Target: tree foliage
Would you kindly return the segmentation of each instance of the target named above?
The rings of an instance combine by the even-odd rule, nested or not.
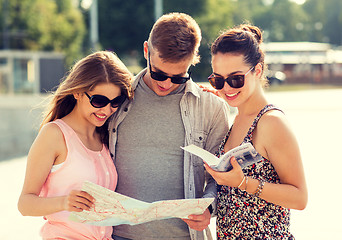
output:
[[[276,0],[270,5],[265,5],[264,8],[259,11],[254,13],[252,19],[254,24],[262,28],[265,32],[264,37],[266,41],[300,41],[304,40],[304,33],[296,28],[297,24],[306,21],[306,16],[301,8],[295,3],[288,1],[280,0]]]
[[[187,13],[194,17],[201,27],[203,39],[200,50],[201,58],[201,63],[193,69],[193,76],[200,75],[204,78],[210,71],[210,57],[209,46],[222,30],[245,22],[249,22],[258,26],[264,31],[264,37],[265,41],[305,41],[328,42],[335,44],[341,44],[342,40],[342,17],[341,0],[330,0],[326,1],[316,0],[306,0],[306,4],[300,5],[288,0],[172,0],[163,0],[164,13],[168,12],[179,11]],[[100,26],[101,30],[100,37],[101,43],[103,47],[113,49],[121,55],[132,55],[142,59],[142,42],[148,38],[148,34],[154,22],[154,0],[145,1],[133,0],[125,1],[115,0],[111,1],[107,0],[99,0],[100,14]],[[144,60],[141,60],[142,66],[146,65]]]
[[[264,32],[264,41],[304,41],[325,42],[337,45],[342,45],[342,0],[307,0],[302,6],[288,0],[163,0],[163,7],[164,13],[177,11],[187,13],[194,17],[201,27],[203,39],[200,51],[202,61],[194,70],[194,76],[199,75],[203,77],[210,72],[210,59],[209,46],[222,30],[247,21],[260,27]],[[84,55],[90,48],[86,28],[89,23],[89,10],[81,10],[72,4],[82,0],[0,0],[1,33],[0,46],[4,46],[4,33],[7,28],[10,38],[10,49],[23,49],[57,51],[66,53],[69,64],[77,58],[82,50]],[[154,22],[154,0],[98,0],[99,36],[101,48],[116,51],[120,57],[130,56],[131,59],[138,59],[142,67],[146,64],[142,54],[143,43],[147,38]],[[5,8],[7,2],[8,12]]]
[[[128,55],[139,58],[141,63],[143,64],[143,42],[148,39],[149,33],[154,23],[154,1],[152,0],[147,1],[133,0],[126,1],[118,0],[98,0],[99,18],[99,27],[100,43],[103,48],[115,51],[119,56]],[[164,12],[184,12],[194,16],[199,15],[203,10],[205,0],[189,0],[185,1],[173,0],[163,0],[163,6]]]
[[[8,32],[9,48],[12,49],[24,50],[55,51],[65,53],[66,57],[66,62],[69,66],[75,59],[79,57],[82,51],[82,45],[85,33],[85,26],[82,14],[77,8],[73,7],[71,0],[57,0],[53,1],[39,0],[0,0],[2,8],[7,5],[7,9],[1,8],[2,26],[2,30],[6,21]],[[5,46],[2,40],[0,45]],[[3,37],[4,31],[1,32]],[[7,16],[5,21],[6,14]]]
[[[195,18],[199,25],[202,31],[202,40],[200,49],[201,61],[194,69],[193,72],[194,79],[202,78],[209,75],[211,71],[210,62],[210,45],[219,34],[223,30],[233,25],[233,15],[234,7],[232,3],[228,1],[224,0],[207,0],[205,4],[204,11],[201,15]]]
[[[339,0],[330,0],[326,1],[314,0],[307,0],[303,7],[304,11],[310,16],[309,20],[307,23],[306,28],[310,31],[309,38],[311,41],[326,42],[337,45],[342,45],[342,2]]]
[[[148,37],[149,32],[154,21],[154,16],[153,1],[133,1],[111,0],[98,0],[99,20],[99,35],[101,46],[105,49],[115,51],[120,56],[124,54],[139,57],[143,49],[143,43]]]

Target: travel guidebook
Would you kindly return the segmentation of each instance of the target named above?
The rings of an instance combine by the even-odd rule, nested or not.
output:
[[[95,198],[95,204],[89,211],[85,210],[81,212],[72,212],[69,217],[69,219],[77,222],[100,226],[114,226],[124,224],[134,225],[151,221],[172,218],[188,218],[189,215],[193,214],[198,215],[203,213],[214,200],[214,198],[183,199],[159,201],[148,203],[117,193],[96,184],[86,181],[81,189],[87,192]]]
[[[257,153],[255,149],[252,144],[248,142],[230,150],[223,155],[219,158],[207,151],[199,147],[192,144],[185,147],[180,147],[183,149],[197,156],[202,158],[204,162],[206,162],[213,170],[218,171],[224,172],[232,170],[232,166],[230,162],[231,157],[235,156],[235,157],[241,168],[244,168],[263,159],[261,155]]]

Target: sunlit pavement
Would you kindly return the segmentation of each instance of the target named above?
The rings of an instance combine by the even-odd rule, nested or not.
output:
[[[302,211],[292,211],[291,230],[297,239],[314,240],[327,239],[331,240],[342,239],[342,226],[341,191],[340,184],[341,180],[342,158],[340,153],[342,146],[342,88],[332,90],[316,90],[285,92],[278,92],[266,93],[269,100],[284,110],[300,144],[309,192],[309,201],[306,209]],[[39,230],[43,222],[41,217],[22,217],[16,207],[24,178],[26,159],[24,157],[0,162],[0,187],[1,191],[0,236],[0,240],[15,240],[28,239],[33,240],[40,239]],[[214,220],[210,228],[215,229]]]

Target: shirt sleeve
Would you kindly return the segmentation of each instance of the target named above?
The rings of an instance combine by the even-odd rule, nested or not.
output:
[[[212,121],[207,139],[205,149],[214,154],[218,149],[222,141],[226,135],[229,129],[229,124],[228,120],[229,112],[229,108],[227,103],[222,101],[218,101],[218,104],[214,105],[216,106],[214,113],[212,117]],[[205,198],[214,197],[215,199],[213,203],[211,204],[212,212],[211,211],[212,216],[216,215],[217,193],[216,183],[214,179],[206,171],[205,175],[206,179],[206,184],[203,197]]]

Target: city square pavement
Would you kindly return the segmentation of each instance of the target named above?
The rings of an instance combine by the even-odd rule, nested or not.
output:
[[[282,92],[270,92],[266,94],[270,101],[283,109],[297,137],[301,150],[309,193],[309,201],[305,210],[301,211],[292,210],[291,230],[297,239],[301,240],[342,239],[342,226],[341,189],[339,188],[341,180],[342,158],[340,154],[342,147],[342,126],[342,89],[331,89],[329,90],[313,90]],[[26,157],[23,157],[0,162],[0,187],[1,191],[0,238],[2,240],[40,239],[39,230],[43,222],[41,217],[22,217],[17,209],[17,200],[21,190],[25,172]],[[213,220],[210,227],[215,230],[215,224]]]

